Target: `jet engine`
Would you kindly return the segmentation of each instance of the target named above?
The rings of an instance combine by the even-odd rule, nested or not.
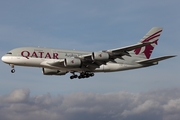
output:
[[[62,71],[48,68],[42,68],[42,71],[44,75],[64,75],[68,72],[66,71]]]
[[[64,62],[64,66],[67,67],[81,67],[82,63],[80,59],[76,58],[65,58]]]
[[[92,60],[95,60],[93,61],[98,60],[108,60],[110,57],[108,53],[104,52],[93,52],[92,55]]]

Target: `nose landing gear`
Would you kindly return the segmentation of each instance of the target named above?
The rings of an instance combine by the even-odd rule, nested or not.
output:
[[[13,69],[12,68],[11,73],[14,73],[15,71],[15,69]]]
[[[11,73],[14,73],[15,72],[14,65],[15,64],[10,64],[10,65],[12,68]]]

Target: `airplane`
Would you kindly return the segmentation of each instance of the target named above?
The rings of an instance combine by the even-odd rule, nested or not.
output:
[[[150,58],[155,46],[157,45],[160,35],[163,29],[160,27],[154,27],[136,44],[119,48],[112,49],[95,52],[90,52],[70,50],[56,49],[51,48],[29,47],[24,47],[16,48],[10,51],[2,57],[2,61],[7,64],[9,64],[12,68],[11,72],[13,73],[15,72],[14,65],[21,66],[34,67],[38,67],[42,68],[42,73],[45,75],[65,75],[68,73],[72,73],[69,79],[80,78],[78,79],[84,78],[88,78],[94,76],[94,73],[99,72],[111,72],[128,70],[146,67],[157,65],[159,61],[160,61],[177,56],[175,55],[165,56],[154,58]]]

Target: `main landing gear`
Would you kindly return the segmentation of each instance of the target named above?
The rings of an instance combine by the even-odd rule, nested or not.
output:
[[[71,73],[74,75],[70,76],[70,79],[78,78],[79,79],[93,77],[94,75],[94,73],[82,72],[82,74],[81,72],[79,76],[74,73]]]
[[[70,76],[70,79],[73,79],[78,77],[79,76],[74,73],[71,73],[74,75]]]
[[[14,64],[10,64],[11,68],[12,68],[11,73],[15,73]]]

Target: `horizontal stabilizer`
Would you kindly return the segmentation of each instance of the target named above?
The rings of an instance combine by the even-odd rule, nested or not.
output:
[[[151,59],[147,59],[138,61],[135,61],[140,64],[147,64],[156,62],[160,61],[171,58],[177,56],[175,55],[171,56],[165,56]]]

